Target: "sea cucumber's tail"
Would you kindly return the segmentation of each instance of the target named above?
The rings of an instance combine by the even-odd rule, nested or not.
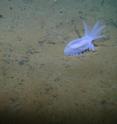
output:
[[[92,38],[92,40],[96,40],[97,39],[105,37],[104,36],[103,34],[102,36],[102,32],[105,27],[106,26],[102,24],[101,21],[97,21],[95,25],[93,27],[91,31],[91,28],[84,22],[86,21],[83,21],[84,29],[84,36],[88,36]]]
[[[90,34],[91,30],[91,28],[87,25],[85,21],[83,21],[84,31],[84,35],[87,36]]]
[[[103,38],[105,36],[101,34],[103,33],[102,32],[105,27],[105,25],[104,25],[99,21],[97,21],[95,25],[94,25],[92,29],[88,35],[92,37],[93,40],[100,39],[98,38]]]

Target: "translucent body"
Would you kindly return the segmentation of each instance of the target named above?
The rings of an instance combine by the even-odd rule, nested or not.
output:
[[[67,44],[64,50],[64,55],[67,56],[78,56],[82,53],[84,53],[84,52],[89,50],[91,51],[95,51],[95,48],[93,44],[93,41],[100,38],[104,37],[105,36],[101,35],[102,31],[103,30],[105,26],[100,23],[102,22],[98,21],[97,22],[92,29],[93,30],[90,30],[88,25],[84,22],[83,21],[84,27],[84,36],[83,34],[82,38],[76,39],[72,41]]]

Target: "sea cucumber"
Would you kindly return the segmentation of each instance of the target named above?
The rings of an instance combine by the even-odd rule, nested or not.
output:
[[[84,22],[86,21],[83,21],[84,29],[84,35],[82,37],[71,41],[65,46],[64,51],[64,55],[67,56],[79,56],[80,54],[85,52],[86,51],[95,51],[95,47],[93,43],[93,41],[104,37],[104,35],[102,35],[102,32],[105,27],[106,26],[102,24],[101,21],[97,21],[95,25],[93,27],[91,31],[90,27]]]

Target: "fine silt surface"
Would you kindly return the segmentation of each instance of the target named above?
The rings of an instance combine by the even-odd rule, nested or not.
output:
[[[117,1],[115,0],[0,0],[0,124],[13,124],[22,123],[43,124],[89,124],[112,124],[117,123]],[[105,23],[106,27],[103,33],[107,37],[94,42],[96,48],[96,52],[90,52],[88,51],[77,57],[72,57],[64,56],[64,48],[68,42],[83,35],[83,28],[82,21],[85,20],[90,25],[94,25],[97,20],[101,20]]]

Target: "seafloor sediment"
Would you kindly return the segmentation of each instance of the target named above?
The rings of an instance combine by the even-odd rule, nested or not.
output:
[[[101,0],[97,1],[91,0],[29,0],[0,0],[0,122],[5,123],[16,123],[17,120],[22,123],[26,121],[34,123],[58,123],[62,124],[69,123],[84,123],[82,122],[98,124],[103,123],[109,124],[116,122],[117,108],[117,34],[117,9],[116,7],[117,3],[113,0]],[[98,20],[103,20],[106,25],[104,33],[107,37],[100,41],[95,42],[96,48],[96,52],[88,52],[78,57],[65,57],[63,51],[66,44],[71,40],[81,36],[83,31],[82,20],[86,20],[87,24],[93,25]]]

